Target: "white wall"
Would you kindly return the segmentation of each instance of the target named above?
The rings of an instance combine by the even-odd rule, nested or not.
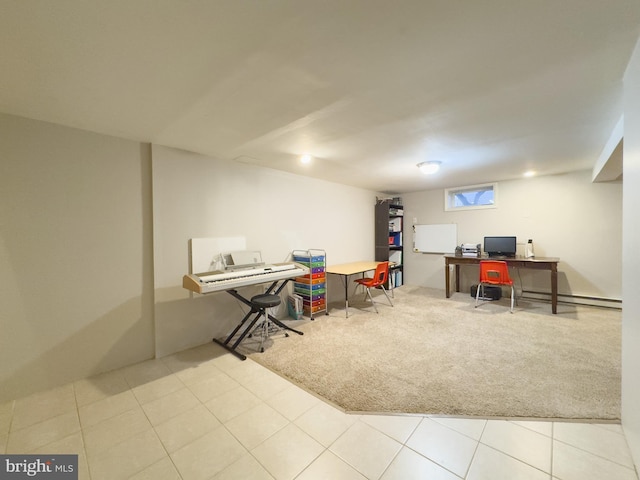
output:
[[[589,170],[564,175],[544,176],[498,183],[498,208],[474,211],[444,212],[444,191],[440,189],[402,195],[405,206],[405,237],[409,246],[412,238],[411,225],[414,218],[421,224],[458,223],[458,243],[482,243],[485,235],[513,235],[517,237],[519,251],[524,252],[524,244],[529,238],[533,239],[536,256],[560,257],[558,287],[560,294],[591,296],[613,299],[622,299],[621,247],[622,229],[622,184],[617,182],[607,183],[592,183]],[[442,255],[415,253],[409,249],[406,253],[405,282],[444,289],[444,263]],[[549,272],[522,269],[516,282],[527,290],[550,292]],[[477,268],[463,268],[463,283],[460,288],[466,291],[471,283],[477,283]]]
[[[285,261],[293,249],[317,248],[326,250],[328,262],[334,264],[374,258],[374,218],[375,192],[312,179],[265,168],[218,160],[202,155],[153,145],[153,192],[156,354],[162,356],[193,346],[209,342],[214,337],[224,336],[243,315],[239,303],[226,293],[203,295],[192,294],[182,287],[182,276],[188,272],[188,242],[190,238],[213,237],[217,238],[244,237],[247,249],[262,251],[263,260],[269,263]],[[330,300],[340,298],[343,291],[335,281],[328,291]]]
[[[640,205],[640,41],[638,41],[624,79],[624,152],[623,171],[624,185],[623,208],[623,291],[624,295],[622,349],[622,420],[627,439],[636,465],[640,465],[640,289],[640,254],[638,250],[640,239],[639,209]]]
[[[138,143],[41,122],[0,114],[0,402],[152,357],[153,350],[150,189],[150,152]]]
[[[372,258],[375,193],[252,166],[224,162],[177,150],[154,147],[153,179],[155,192],[152,218],[152,146],[0,113],[0,368],[0,402],[154,357],[157,342],[159,356],[208,341],[224,333],[238,320],[239,305],[226,294],[205,297],[193,296],[181,287],[182,275],[188,271],[187,240],[193,237],[245,235],[248,248],[261,249],[267,262],[283,261],[293,248],[326,248],[331,264]],[[342,289],[334,287],[330,297],[341,298]],[[153,238],[153,221],[157,235]]]

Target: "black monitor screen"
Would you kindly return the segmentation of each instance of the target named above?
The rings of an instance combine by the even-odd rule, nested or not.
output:
[[[516,236],[490,236],[488,237],[484,237],[484,252],[490,257],[504,256],[507,257],[514,257],[516,253]]]

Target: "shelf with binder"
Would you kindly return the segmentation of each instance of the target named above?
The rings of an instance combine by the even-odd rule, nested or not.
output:
[[[324,250],[314,249],[307,250],[294,250],[292,253],[293,260],[306,266],[310,269],[310,273],[306,275],[294,278],[294,292],[302,297],[304,314],[313,320],[316,315],[322,312],[327,312],[326,264],[326,254]]]
[[[389,254],[389,261],[391,262],[395,265],[402,265],[403,263],[402,252],[403,254],[402,250],[391,250]]]
[[[389,247],[402,247],[403,243],[402,242],[402,238],[403,236],[401,231],[399,232],[391,232],[390,230],[389,235]]]

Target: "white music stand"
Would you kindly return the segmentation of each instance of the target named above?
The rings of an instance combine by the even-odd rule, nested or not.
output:
[[[225,269],[221,256],[223,252],[238,251],[246,250],[246,237],[216,237],[214,238],[193,238],[189,240],[190,244],[189,273],[199,273]]]

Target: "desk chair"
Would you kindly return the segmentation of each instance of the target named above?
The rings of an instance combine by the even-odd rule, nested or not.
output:
[[[514,285],[512,280],[510,277],[507,263],[503,261],[483,260],[480,263],[480,274],[479,283],[476,294],[475,308],[477,308],[481,290],[484,298],[484,285],[501,286],[505,285],[511,287],[511,300],[510,313],[513,313],[515,293]]]
[[[382,262],[377,265],[373,278],[366,277],[354,280],[357,283],[365,287],[366,290],[365,295],[365,301],[366,301],[367,294],[371,301],[376,313],[379,313],[370,291],[370,289],[380,287],[384,293],[391,306],[393,307],[392,301],[388,295],[384,285],[387,282],[389,270],[389,262]]]
[[[269,314],[268,310],[281,304],[281,299],[279,295],[269,294],[261,294],[251,297],[251,303],[252,311],[258,314],[255,319],[256,322],[262,316],[264,316],[264,320],[254,328],[249,337],[253,336],[256,331],[260,331],[261,338],[260,345],[260,352],[264,352],[264,341],[268,338],[271,333],[282,331],[280,327],[269,319]],[[285,336],[289,336],[287,332],[284,332]]]

